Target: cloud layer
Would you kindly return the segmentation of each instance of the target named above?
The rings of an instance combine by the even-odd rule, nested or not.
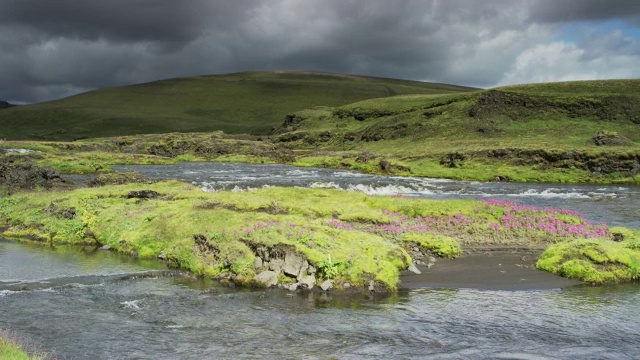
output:
[[[640,2],[607,0],[519,0],[415,0],[391,1],[383,0],[193,0],[185,1],[163,0],[4,0],[0,7],[0,98],[20,102],[45,101],[96,88],[156,80],[162,78],[252,70],[288,69],[349,73],[432,81],[484,87],[514,83],[640,76]],[[563,38],[568,26],[573,30],[574,39]]]

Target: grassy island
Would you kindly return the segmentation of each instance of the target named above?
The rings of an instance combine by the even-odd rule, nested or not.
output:
[[[245,285],[276,285],[299,287],[313,287],[329,280],[333,288],[397,289],[400,271],[430,256],[454,258],[466,247],[499,245],[547,248],[536,265],[540,268],[567,277],[593,283],[631,281],[640,277],[640,232],[592,224],[573,211],[522,206],[509,202],[493,200],[432,200],[382,196],[369,196],[361,193],[329,189],[270,188],[241,192],[224,191],[208,193],[185,183],[171,181],[152,184],[133,183],[59,192],[23,193],[0,199],[0,216],[7,227],[3,236],[35,241],[50,245],[68,244],[101,247],[146,258],[161,258],[175,267],[188,270],[198,275],[219,278]]]

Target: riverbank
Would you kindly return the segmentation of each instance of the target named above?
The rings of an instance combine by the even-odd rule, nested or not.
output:
[[[241,192],[225,191],[210,193],[181,182],[169,181],[150,184],[136,183],[58,192],[23,193],[0,199],[0,216],[8,227],[3,236],[26,239],[51,245],[74,244],[99,247],[143,258],[158,258],[200,276],[212,277],[240,285],[277,286],[289,289],[321,287],[325,289],[363,288],[378,291],[396,291],[403,270],[431,263],[431,257],[458,258],[464,249],[483,246],[546,248],[537,264],[539,268],[567,277],[593,283],[634,281],[640,272],[640,238],[638,231],[589,223],[582,215],[574,211],[523,206],[508,201],[488,200],[434,200],[376,196],[332,189],[269,188]]]
[[[28,354],[18,342],[18,341],[14,339],[5,331],[0,331],[0,359],[7,360],[44,360],[47,358],[42,355],[36,355],[32,356]]]

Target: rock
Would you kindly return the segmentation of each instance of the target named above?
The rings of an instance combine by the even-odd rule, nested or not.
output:
[[[312,289],[316,284],[316,280],[314,276],[304,276],[299,282],[299,287],[302,289]]]
[[[10,195],[17,189],[27,189],[31,190],[40,187],[47,189],[56,188],[70,188],[71,184],[63,180],[60,176],[58,172],[51,168],[37,166],[31,163],[17,163],[14,158],[8,157],[0,158],[0,186],[6,186]]]
[[[369,283],[369,285],[368,290],[373,292],[374,290],[375,292],[375,283],[372,279]]]
[[[351,284],[348,282],[346,282],[342,284],[342,288],[344,289],[348,289],[351,288]]]
[[[285,264],[285,260],[279,259],[272,259],[269,263],[269,269],[276,272],[276,273],[280,273],[281,272],[283,267]]]
[[[278,284],[278,275],[277,273],[273,271],[268,270],[262,272],[254,277],[253,280],[258,284],[265,287],[269,287],[274,286]]]
[[[134,250],[133,250],[130,252],[130,256],[134,258],[137,258],[138,257],[138,253]]]
[[[100,246],[99,250],[109,251],[111,248],[111,246],[107,245],[105,245],[101,247]]]
[[[263,265],[263,261],[260,257],[256,256],[254,262],[254,268],[255,270],[259,270],[261,269]]]
[[[413,273],[417,274],[421,274],[421,271],[417,268],[415,264],[412,263],[408,268],[407,270]]]
[[[302,268],[305,261],[306,261],[303,256],[292,250],[288,250],[285,255],[284,265],[282,269],[285,274],[295,277],[299,276]]]
[[[315,267],[311,265],[310,264],[307,270],[308,274],[310,275],[314,275],[317,271],[316,267]]]
[[[326,280],[320,284],[320,288],[324,291],[327,291],[333,288],[333,280]]]
[[[156,257],[161,260],[165,260],[166,258],[165,250],[162,250],[160,254]]]
[[[618,134],[617,132],[603,131],[599,131],[592,139],[595,145],[599,146],[618,145],[628,145],[633,143],[630,140],[623,136]]]
[[[287,284],[281,284],[281,288],[282,288],[289,291],[293,291],[297,290],[297,289],[299,285],[298,283],[291,283]]]
[[[307,260],[305,260],[307,259],[303,260],[302,267],[301,265],[300,271],[297,276],[298,281],[299,280],[303,277],[306,276],[309,268],[309,264]]]
[[[126,196],[127,199],[135,198],[144,199],[154,199],[159,197],[161,195],[157,192],[152,190],[140,190],[138,191],[130,191]]]
[[[391,166],[390,162],[389,162],[385,160],[381,160],[379,163],[379,166],[382,171],[387,171],[391,170]]]

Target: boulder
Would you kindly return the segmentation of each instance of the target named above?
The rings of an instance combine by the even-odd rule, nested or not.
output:
[[[314,276],[304,276],[299,282],[299,288],[304,289],[312,289],[316,284],[316,280]]]
[[[285,266],[285,260],[279,259],[272,259],[269,263],[269,269],[277,273],[280,273],[282,270],[283,266]]]
[[[326,280],[320,284],[320,288],[324,291],[327,291],[333,288],[333,280]]]
[[[413,273],[417,274],[421,274],[421,271],[417,268],[415,264],[412,263],[408,268],[407,270]]]
[[[629,145],[633,143],[630,140],[616,132],[604,131],[599,131],[592,139],[595,145],[599,146],[624,145]]]
[[[294,277],[298,277],[300,274],[304,264],[306,260],[303,256],[292,250],[288,250],[285,255],[284,265],[282,269],[285,274]]]
[[[267,270],[268,271],[264,271],[259,274],[255,276],[253,280],[259,285],[266,287],[269,287],[274,286],[278,284],[278,275],[277,273],[273,271]]]
[[[299,285],[298,283],[291,283],[287,284],[282,284],[281,287],[282,288],[289,291],[293,291],[297,290],[297,289]]]

